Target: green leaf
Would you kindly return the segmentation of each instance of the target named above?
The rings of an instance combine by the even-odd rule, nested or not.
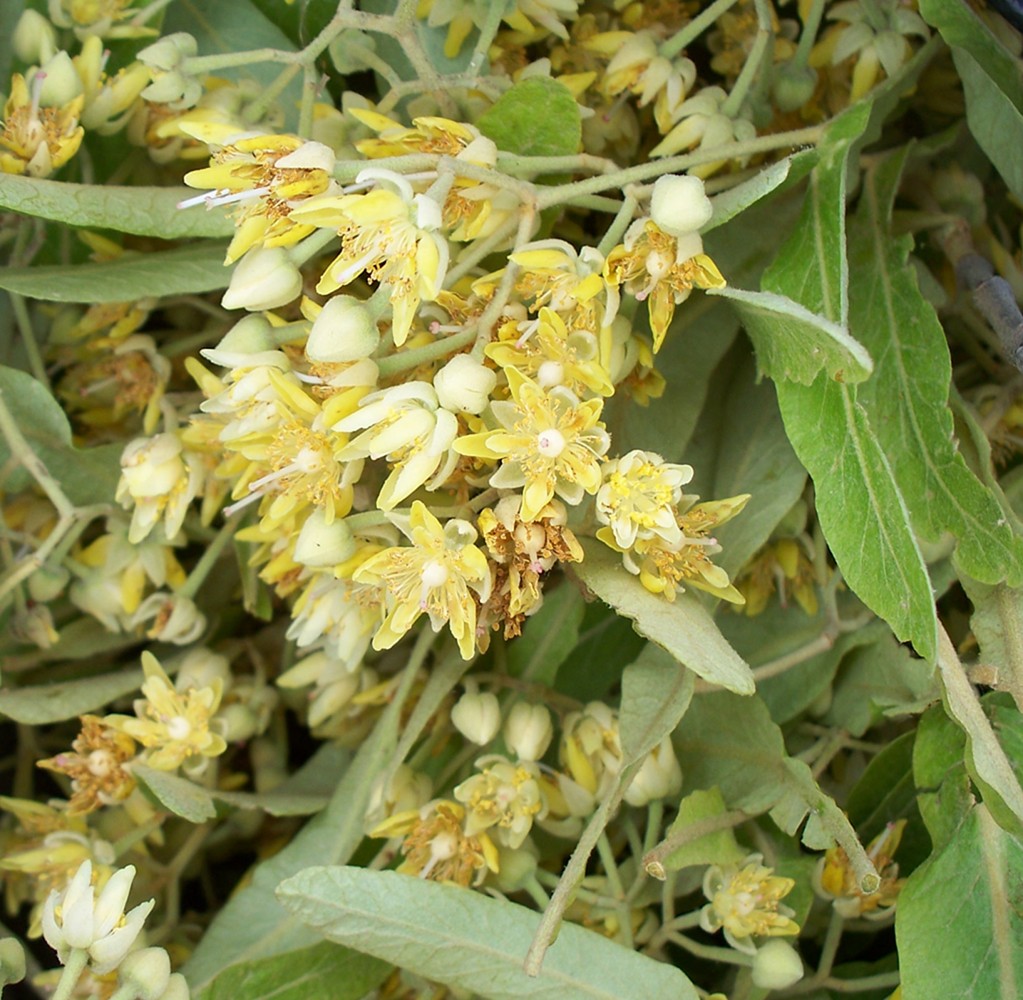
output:
[[[50,265],[0,270],[0,287],[27,297],[46,301],[92,303],[134,301],[143,297],[201,293],[226,288],[233,270],[222,265],[226,243],[208,242],[154,253],[126,254],[116,260],[76,265]]]
[[[604,699],[619,682],[623,668],[636,657],[646,644],[645,639],[636,633],[629,621],[618,616],[614,610],[600,601],[594,601],[585,606],[578,645],[558,671],[558,687],[561,692],[582,702]]]
[[[675,730],[690,704],[694,688],[694,674],[680,665],[670,654],[658,646],[648,643],[635,661],[626,668],[622,676],[622,693],[619,722],[623,764],[639,760],[656,747],[665,737]]]
[[[972,631],[980,647],[980,659],[985,666],[994,668],[996,675],[993,687],[1010,692],[1018,705],[1023,705],[1023,588],[1011,588],[1002,583],[992,587],[975,582],[968,576],[961,574],[963,587],[975,609],[970,620]]]
[[[120,458],[123,448],[120,444],[103,445],[92,448],[80,449],[73,446],[70,424],[59,404],[44,385],[25,372],[0,365],[0,391],[27,442],[49,472],[60,484],[68,499],[75,505],[109,503],[114,494],[120,475]],[[10,473],[3,483],[6,490],[24,489],[32,481],[28,471],[20,468]],[[12,453],[8,441],[0,434],[0,467],[10,461]],[[0,271],[0,284],[4,279],[5,272]]]
[[[695,597],[688,593],[679,593],[673,603],[646,590],[637,578],[629,574],[621,564],[621,557],[600,543],[592,540],[583,540],[585,560],[573,569],[588,588],[623,616],[633,620],[638,631],[664,648],[681,663],[706,680],[741,694],[752,694],[754,683],[749,667],[726,641],[708,613]]]
[[[712,864],[726,865],[740,862],[748,853],[740,847],[731,828],[726,828],[696,838],[683,844],[664,858],[664,868],[669,871],[677,871],[689,866]],[[697,823],[721,815],[728,810],[719,788],[714,787],[707,789],[699,789],[684,797],[679,805],[679,811],[666,836],[671,838]]]
[[[1013,586],[1023,582],[1023,542],[1006,522],[999,502],[968,468],[956,449],[949,399],[951,364],[945,335],[933,309],[920,293],[914,269],[908,261],[911,237],[896,238],[891,232],[891,212],[909,148],[889,157],[866,173],[859,209],[850,226],[851,301],[850,326],[875,357],[875,376],[857,389],[857,402],[867,409],[878,444],[887,455],[899,457],[891,466],[916,531],[931,542],[950,532],[957,540],[956,560],[965,572],[988,585],[1007,578]]]
[[[517,904],[394,872],[345,867],[315,867],[282,882],[277,895],[281,902],[302,921],[318,929],[324,936],[448,986],[480,994],[492,1000],[590,1000],[640,996],[647,1000],[696,1000],[696,991],[681,970],[641,955],[581,927],[564,923],[537,977],[532,978],[523,971],[522,963],[541,916]]]
[[[25,8],[25,0],[8,0],[0,6],[0,37],[10,40],[19,19]],[[9,81],[12,67],[13,46],[9,43],[0,47],[0,80]]]
[[[805,150],[766,166],[749,179],[711,198],[713,213],[710,220],[700,232],[704,234],[720,226],[746,211],[752,205],[773,193],[784,185],[790,185],[802,178],[812,167],[818,158],[815,150]]]
[[[910,651],[896,643],[887,632],[870,645],[855,650],[843,662],[833,690],[832,702],[822,720],[827,724],[844,729],[855,736],[861,736],[871,727],[886,717],[919,712],[941,696],[935,671],[932,665],[911,655]]]
[[[1014,143],[1008,139],[1023,132],[1023,87],[1016,58],[968,5],[952,0],[921,0],[920,13],[927,22],[938,29],[945,42],[951,47],[954,63],[962,81],[965,96],[967,124],[972,134],[1014,194],[1023,198],[1023,164]]]
[[[177,207],[178,202],[195,194],[194,190],[187,188],[126,187],[78,184],[0,174],[0,208],[47,220],[62,222],[67,225],[157,237],[164,240],[204,237],[227,237],[234,232],[234,224],[226,210],[218,207],[207,210],[200,208],[182,210]]]
[[[913,776],[918,789],[917,804],[936,851],[941,850],[954,834],[976,802],[964,761],[965,735],[938,705],[923,714],[917,728],[913,756]]]
[[[900,894],[896,918],[896,928],[903,1000],[932,1000],[936,997],[954,997],[958,1000],[1016,1000],[1023,988],[1023,914],[1023,843],[997,825],[984,805],[977,805],[940,853],[913,873]]]
[[[547,156],[570,155],[577,153],[581,142],[581,122],[579,106],[566,86],[548,77],[533,77],[514,84],[475,122],[481,133],[494,141],[498,149],[524,156]]]
[[[0,714],[20,723],[31,725],[46,725],[97,711],[113,701],[139,689],[144,678],[141,670],[135,669],[59,683],[0,690]]]
[[[719,368],[721,381],[716,371],[712,389],[689,448],[682,457],[695,468],[690,490],[708,498],[722,498],[749,492],[751,499],[741,514],[714,532],[724,551],[714,560],[731,575],[735,575],[768,540],[774,530],[800,497],[806,484],[806,473],[790,446],[779,412],[773,387],[765,382],[756,383],[755,365],[747,349],[736,346]],[[730,364],[728,373],[722,370]]]
[[[657,368],[665,374],[668,384],[663,395],[644,406],[638,405],[624,393],[616,393],[605,407],[605,420],[621,454],[638,447],[659,454],[668,462],[679,462],[685,458],[687,446],[700,417],[717,366],[737,337],[739,324],[734,312],[723,303],[708,297],[688,301],[686,309],[679,311],[657,359]]]
[[[309,947],[261,959],[230,968],[216,980],[206,995],[211,1000],[359,1000],[378,987],[391,971],[391,965],[325,940]]]
[[[472,59],[474,40],[478,35],[476,29],[472,30],[455,57],[449,59],[444,53],[448,32],[448,25],[429,26],[426,16],[413,20],[416,36],[429,62],[440,77],[464,72]],[[417,80],[420,75],[410,61],[400,40],[383,33],[374,33],[372,37],[377,54],[384,59],[402,80]],[[393,15],[398,7],[398,0],[361,0],[360,9],[376,14]]]
[[[541,608],[527,619],[521,635],[507,645],[508,672],[513,676],[525,678],[553,687],[560,666],[576,647],[579,637],[579,628],[585,612],[585,603],[578,589],[569,584],[545,590]]]
[[[848,383],[860,382],[869,377],[873,366],[870,355],[843,327],[820,315],[814,313],[787,296],[766,292],[748,291],[726,286],[719,289],[708,290],[708,294],[727,299],[738,313],[755,346],[760,371],[776,380],[789,380],[808,386],[823,370],[829,378]]]
[[[387,765],[397,741],[399,718],[416,672],[407,670],[399,690],[339,781],[327,807],[312,819],[279,853],[256,866],[248,883],[220,910],[182,971],[188,979],[194,1000],[208,1000],[221,975],[235,967],[305,948],[309,945],[308,932],[276,900],[274,892],[281,880],[324,860],[339,863],[347,861],[363,839],[363,823],[372,785]]]
[[[132,766],[132,774],[141,786],[150,793],[157,803],[172,813],[196,824],[204,822],[216,816],[216,806],[209,791],[191,781],[171,773],[154,769],[135,762]]]
[[[872,610],[887,621],[901,641],[911,641],[921,656],[932,660],[937,650],[937,619],[927,570],[915,539],[907,509],[886,454],[878,442],[864,410],[849,387],[830,381],[823,375],[810,387],[781,382],[777,386],[780,407],[794,450],[813,477],[816,488],[816,510],[825,536],[848,585]]]
[[[818,517],[843,576],[855,593],[890,625],[901,640],[911,641],[923,657],[933,660],[937,645],[937,622],[929,578],[910,523],[909,514],[885,452],[879,444],[864,408],[857,401],[855,388],[833,381],[822,372],[811,385],[777,382],[779,404],[792,446],[815,482]],[[843,327],[848,318],[848,267],[845,250],[845,196],[847,157],[858,132],[850,125],[843,140],[823,149],[821,163],[814,169],[802,219],[762,281],[766,288],[788,295]],[[861,129],[866,125],[866,112],[848,120]]]

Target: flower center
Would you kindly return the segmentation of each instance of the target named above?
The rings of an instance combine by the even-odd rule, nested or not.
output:
[[[549,388],[556,385],[560,385],[564,379],[564,367],[560,362],[550,360],[542,362],[537,371],[537,381],[540,386],[544,388]]]
[[[441,586],[448,580],[449,572],[446,566],[442,563],[436,560],[432,560],[424,565],[421,576],[421,578],[424,588],[429,589],[433,589]]]
[[[183,741],[189,736],[192,730],[192,726],[188,719],[183,716],[175,716],[169,720],[167,726],[168,734],[173,741]]]
[[[540,454],[545,458],[554,459],[560,456],[567,445],[563,434],[554,427],[540,432],[537,436],[537,447]]]

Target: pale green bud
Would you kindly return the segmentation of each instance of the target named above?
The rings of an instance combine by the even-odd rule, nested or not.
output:
[[[803,978],[804,972],[802,962],[798,954],[792,946],[782,940],[772,940],[758,949],[753,959],[752,978],[754,985],[762,989],[779,990],[788,988]]]
[[[651,801],[668,798],[680,792],[683,776],[669,736],[665,737],[658,746],[647,755],[639,771],[625,793],[625,800],[632,806],[645,806]]]
[[[39,72],[43,75],[39,93],[39,104],[44,107],[62,107],[83,93],[82,82],[68,53],[60,50],[45,62]]]
[[[22,13],[11,36],[11,45],[19,60],[27,64],[41,65],[51,58],[56,51],[56,32],[50,21],[34,10],[28,9]]]
[[[780,111],[788,113],[802,107],[812,99],[817,85],[817,72],[812,67],[804,65],[785,64],[776,68],[776,74],[771,88],[775,104]]]
[[[156,42],[146,47],[139,52],[137,58],[146,65],[156,70],[167,71],[177,68],[186,58],[197,55],[198,47],[195,38],[186,32],[178,32],[163,37]]]
[[[368,309],[359,300],[347,295],[336,295],[328,301],[314,321],[305,348],[306,357],[312,362],[337,363],[355,361],[370,357],[380,343],[380,333]]]
[[[170,961],[166,951],[159,947],[148,947],[129,953],[123,960],[118,969],[118,983],[134,989],[137,1000],[160,1000],[169,984],[170,974]]]
[[[712,205],[705,192],[703,181],[697,177],[685,175],[664,175],[655,182],[650,201],[650,215],[655,224],[664,232],[675,236],[696,232],[709,221],[713,213]]]
[[[537,866],[537,859],[535,854],[526,844],[516,849],[501,848],[500,853],[499,872],[490,879],[502,892],[509,893],[517,892],[533,879]]]
[[[303,525],[295,544],[294,553],[295,561],[309,567],[319,568],[335,566],[349,559],[355,552],[357,545],[350,529],[344,519],[337,518],[328,524],[322,511],[314,510]]]
[[[460,354],[451,359],[434,377],[433,383],[439,401],[445,409],[476,414],[481,414],[490,401],[490,394],[496,385],[496,373],[468,354]]]
[[[228,658],[205,647],[200,647],[188,652],[180,661],[175,678],[175,688],[180,692],[185,692],[191,688],[199,689],[209,687],[217,681],[221,683],[222,691],[226,693],[232,685],[233,681]]]
[[[27,583],[29,594],[35,602],[45,604],[54,599],[62,593],[70,578],[70,572],[62,566],[45,565],[28,577]]]
[[[221,305],[226,309],[243,308],[253,312],[271,310],[290,303],[302,292],[302,275],[283,247],[252,249],[241,258],[234,270],[229,285],[222,298]]]
[[[26,976],[26,961],[23,947],[17,939],[13,938],[0,939],[0,986],[21,981]]]
[[[160,1000],[190,1000],[190,991],[187,982],[182,974],[178,973],[173,973],[169,978],[168,984],[165,990],[158,999]]]
[[[452,709],[451,714],[452,723],[465,738],[478,745],[483,745],[490,742],[498,732],[501,722],[501,716],[499,704],[495,694],[488,692],[465,692]]]
[[[201,349],[200,354],[212,363],[227,368],[246,367],[264,363],[280,367],[277,362],[285,360],[284,356],[279,350],[272,325],[262,315],[248,315],[239,320],[221,339],[215,348]]]
[[[540,759],[546,751],[553,736],[553,729],[550,713],[544,705],[519,702],[512,707],[504,726],[504,739],[510,750],[522,760],[535,761]]]

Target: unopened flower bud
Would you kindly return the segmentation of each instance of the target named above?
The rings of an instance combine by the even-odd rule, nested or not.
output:
[[[625,793],[625,800],[632,806],[643,806],[654,800],[661,799],[677,794],[682,786],[682,773],[669,736],[665,738],[646,757],[639,771]]]
[[[26,962],[23,947],[15,938],[0,939],[0,986],[21,981],[26,973]]]
[[[492,881],[502,892],[509,893],[517,892],[532,880],[537,867],[537,857],[528,844],[516,849],[505,848],[500,851],[499,872],[493,877]]]
[[[498,732],[501,722],[500,706],[496,697],[492,692],[465,692],[451,710],[451,720],[460,733],[473,743],[480,745],[488,744]]]
[[[41,649],[48,649],[58,642],[59,635],[54,626],[52,614],[46,604],[34,604],[15,613],[10,624],[10,634],[20,642],[30,643]]]
[[[22,13],[11,36],[12,47],[19,60],[27,64],[41,65],[51,58],[56,50],[56,32],[50,21],[34,10],[28,9]]]
[[[70,578],[70,572],[62,566],[44,565],[30,576],[27,581],[28,591],[33,600],[40,603],[46,603],[56,598],[62,593]]]
[[[535,761],[540,759],[546,751],[553,736],[553,729],[550,713],[544,705],[520,702],[515,704],[508,716],[504,728],[504,738],[510,750],[522,760]]]
[[[202,95],[202,85],[197,81],[175,70],[167,72],[156,72],[151,83],[140,94],[145,100],[155,103],[172,105],[181,110],[193,106]]]
[[[200,354],[212,363],[221,367],[229,368],[268,365],[279,368],[287,366],[286,356],[279,349],[274,333],[274,328],[263,315],[245,315],[222,337],[216,347],[200,349]]]
[[[260,720],[257,714],[244,704],[236,702],[222,708],[217,714],[218,731],[228,743],[245,743],[255,735],[260,729]]]
[[[761,989],[778,990],[788,988],[803,978],[804,972],[802,962],[798,954],[792,946],[782,940],[772,940],[758,949],[753,959],[752,978],[754,984]]]
[[[295,561],[305,566],[317,568],[335,566],[349,559],[355,552],[357,545],[350,529],[343,518],[336,518],[328,525],[324,511],[314,510],[308,517],[303,525],[295,542],[294,553]]]
[[[84,92],[82,82],[68,53],[64,51],[59,51],[42,65],[40,72],[42,80],[39,92],[39,104],[44,107],[61,107],[69,103]]]
[[[253,312],[271,310],[291,302],[301,293],[302,285],[301,273],[283,247],[254,248],[242,257],[236,266],[220,304],[226,309],[244,308]]]
[[[467,354],[460,354],[451,359],[434,377],[433,383],[438,399],[443,407],[449,410],[478,414],[482,413],[488,404],[490,395],[496,384],[496,373]]]
[[[650,201],[650,215],[655,224],[666,233],[677,236],[696,232],[709,221],[713,213],[712,205],[705,192],[703,181],[697,177],[685,175],[664,175],[655,182]]]
[[[220,682],[222,691],[227,692],[231,687],[233,681],[228,658],[205,647],[200,647],[188,652],[180,661],[175,678],[175,689],[180,692],[187,692],[190,688],[199,689],[212,686],[216,681]]]
[[[146,47],[139,52],[137,58],[146,65],[154,69],[166,71],[176,68],[182,63],[184,59],[196,55],[198,48],[195,38],[186,32],[178,32],[164,36],[158,41]]]
[[[305,349],[306,357],[312,362],[339,363],[354,361],[369,357],[376,349],[380,341],[380,333],[369,311],[363,303],[353,297],[345,295],[336,295],[326,303],[312,325]]]
[[[165,949],[158,947],[148,947],[129,953],[121,963],[118,969],[118,983],[133,989],[138,1000],[160,1000],[168,985],[170,977],[170,959]]]
[[[774,102],[780,111],[787,113],[804,106],[811,100],[816,89],[818,79],[816,70],[806,65],[784,64],[776,68],[772,86]]]
[[[178,973],[173,973],[169,978],[168,984],[164,992],[160,995],[159,1000],[190,1000],[190,991],[187,982],[182,974]]]

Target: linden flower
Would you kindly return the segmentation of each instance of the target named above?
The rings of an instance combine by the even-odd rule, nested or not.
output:
[[[812,617],[817,614],[818,604],[813,563],[795,538],[781,538],[764,546],[745,568],[735,584],[746,600],[743,612],[750,617],[763,613],[772,594],[777,590],[780,596],[780,605],[786,608],[790,597],[794,598],[804,612]]]
[[[745,494],[731,498],[694,505],[695,497],[683,497],[684,509],[676,514],[680,535],[678,542],[668,543],[655,534],[648,538],[639,537],[631,550],[625,551],[618,545],[611,527],[598,529],[597,537],[611,548],[623,552],[623,564],[629,572],[639,576],[644,587],[653,593],[662,594],[671,602],[677,593],[685,589],[682,581],[722,599],[741,605],[744,599],[739,591],[731,584],[727,572],[712,562],[710,557],[722,549],[710,532],[713,528],[728,521],[744,508],[751,495]]]
[[[103,887],[97,899],[94,894],[92,862],[85,860],[63,892],[52,891],[44,905],[41,917],[43,934],[48,944],[55,949],[62,964],[66,965],[72,952],[76,950],[87,950],[89,966],[94,974],[101,975],[115,969],[130,950],[156,900],[151,899],[138,905],[126,914],[124,909],[136,870],[130,865],[115,871]]]
[[[605,263],[604,275],[609,284],[616,288],[622,286],[639,301],[647,300],[655,354],[660,349],[676,307],[688,298],[694,288],[722,288],[726,283],[711,258],[703,253],[702,239],[696,231],[675,236],[665,232],[652,219],[640,218],[633,222],[625,233],[623,243],[612,249]]]
[[[529,833],[535,819],[543,819],[547,813],[547,805],[540,780],[539,766],[533,761],[519,761],[515,764],[499,755],[487,755],[475,762],[482,771],[463,782],[454,789],[454,797],[467,806],[465,833],[471,837],[492,829],[501,845],[514,849],[520,847]]]
[[[654,101],[654,115],[659,131],[663,134],[671,128],[673,114],[685,99],[696,80],[697,74],[696,66],[690,59],[681,56],[670,60],[658,54],[658,43],[651,31],[641,31],[634,34],[626,31],[612,31],[597,34],[584,43],[584,48],[606,54],[614,53],[605,71],[603,79],[602,92],[609,97],[616,97],[626,91],[639,97],[638,106],[643,107]]]
[[[649,538],[656,536],[673,545],[681,540],[681,531],[675,516],[675,509],[682,496],[681,487],[693,478],[692,466],[667,463],[656,453],[634,450],[625,455],[604,465],[604,482],[597,494],[596,511],[598,520],[611,528],[616,543],[623,549],[633,548],[638,537]]]
[[[676,124],[660,143],[651,150],[651,157],[673,156],[684,150],[699,149],[712,149],[747,142],[756,137],[756,128],[748,118],[725,113],[723,109],[728,96],[722,87],[711,86],[705,88],[683,102],[675,110],[673,116]],[[689,168],[689,175],[707,178],[733,160],[743,167],[748,162],[749,156],[725,157]]]
[[[133,702],[137,718],[121,715],[110,715],[103,720],[107,725],[128,735],[147,748],[145,764],[159,770],[172,771],[184,764],[198,764],[197,770],[204,769],[207,758],[218,756],[227,748],[222,736],[210,730],[210,722],[220,704],[223,687],[221,678],[214,678],[208,686],[178,692],[154,656],[146,650],[141,657],[145,678],[141,691],[145,697]]]
[[[575,783],[592,796],[602,799],[608,792],[613,781],[623,766],[617,713],[602,702],[593,702],[586,705],[582,711],[569,714],[563,722],[560,759]]]
[[[66,812],[72,816],[86,814],[106,805],[111,805],[123,801],[135,787],[135,781],[124,765],[136,756],[135,742],[130,736],[110,728],[97,716],[83,714],[81,731],[72,744],[72,750],[38,762],[37,766],[67,775],[71,779],[72,795]]]
[[[388,548],[370,558],[355,571],[352,579],[357,583],[373,583],[385,588],[385,617],[373,639],[373,648],[389,649],[402,638],[423,613],[428,614],[433,630],[438,631],[446,623],[457,642],[462,657],[467,660],[473,656],[476,624],[475,594],[481,602],[486,602],[491,586],[491,576],[486,557],[474,544],[478,534],[471,524],[460,519],[451,519],[443,526],[419,500],[412,504],[408,528],[401,528],[413,544]]]
[[[409,182],[399,174],[379,168],[367,168],[356,177],[356,185],[378,184],[366,193],[318,196],[293,210],[293,217],[301,223],[322,227],[337,227],[341,238],[341,252],[323,273],[316,290],[322,294],[329,294],[348,284],[365,272],[374,281],[392,286],[392,336],[396,347],[404,344],[421,301],[433,301],[441,290],[449,261],[449,248],[444,236],[438,231],[442,220],[442,206],[425,194],[415,194]]]
[[[898,878],[899,865],[893,860],[908,821],[901,819],[894,823],[889,823],[883,831],[873,839],[867,847],[867,852],[882,880],[875,893],[865,894],[861,889],[845,851],[837,846],[829,850],[821,860],[814,878],[814,886],[817,894],[833,900],[834,911],[846,919],[866,918],[872,920],[883,920],[894,912],[899,893],[907,880]]]
[[[700,912],[700,926],[710,934],[722,928],[727,942],[739,951],[752,955],[757,952],[751,937],[797,935],[800,929],[792,918],[795,912],[780,902],[795,886],[793,879],[772,875],[772,869],[762,865],[762,854],[750,854],[740,865],[723,868],[715,865],[708,868],[703,881],[703,892],[710,901]]]
[[[497,872],[499,855],[496,847],[485,831],[470,835],[464,828],[466,809],[458,803],[446,799],[425,804],[422,808],[400,812],[379,824],[369,834],[372,838],[404,836],[401,851],[405,858],[397,871],[440,882],[448,882],[467,887],[471,884],[479,884],[488,872]]]
[[[580,504],[584,494],[595,494],[599,488],[601,477],[599,458],[610,448],[610,437],[599,420],[604,401],[596,399],[582,402],[567,389],[560,387],[547,391],[514,369],[507,369],[512,400],[492,403],[492,411],[504,428],[461,437],[455,441],[454,448],[460,454],[502,461],[502,465],[490,478],[490,485],[504,489],[523,488],[520,518],[526,522],[534,521],[556,494],[571,505]]]
[[[36,73],[30,90],[23,75],[15,73],[12,77],[10,94],[3,109],[3,129],[0,133],[0,172],[39,178],[48,177],[71,159],[80,147],[85,132],[79,122],[85,97],[81,93],[59,107],[40,106],[44,74]]]
[[[253,246],[284,247],[294,245],[317,228],[315,223],[296,221],[292,210],[306,199],[338,190],[332,175],[336,159],[329,147],[291,135],[240,135],[230,126],[197,123],[185,128],[186,132],[206,141],[225,143],[214,151],[210,167],[187,172],[183,181],[191,187],[211,189],[207,193],[179,203],[180,208],[198,204],[215,205],[239,203],[236,219],[236,232],[228,248],[225,263],[232,263]]]

